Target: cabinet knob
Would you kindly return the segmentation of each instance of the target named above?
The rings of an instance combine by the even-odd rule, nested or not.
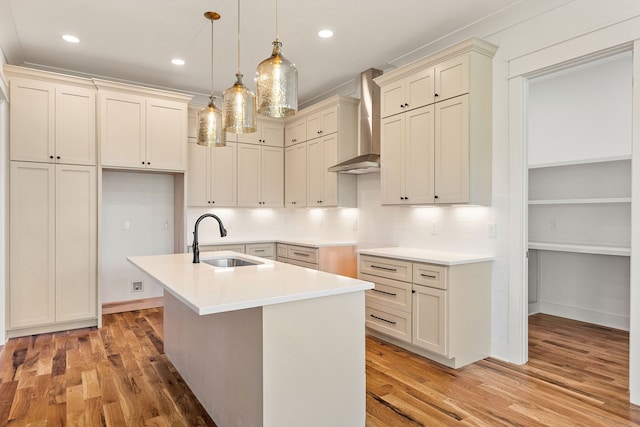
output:
[[[150,162],[147,162],[147,165],[150,165]]]
[[[145,163],[144,161],[141,162],[143,166]]]
[[[412,290],[412,293],[416,293],[416,291],[414,290]]]
[[[50,159],[53,159],[55,157],[52,155],[50,155]]]
[[[436,199],[438,199],[438,196],[436,195],[433,197]]]
[[[56,156],[57,160],[58,159],[62,158],[60,156]]]
[[[402,104],[401,103],[400,108],[404,108],[404,105]]]
[[[436,93],[435,92],[434,97],[438,97],[439,95],[440,94]]]
[[[404,107],[408,107],[409,105],[410,104],[406,103],[405,102]]]

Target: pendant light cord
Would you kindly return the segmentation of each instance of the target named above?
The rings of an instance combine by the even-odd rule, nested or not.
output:
[[[279,40],[279,35],[278,18],[278,0],[276,0],[276,35],[276,40]]]
[[[240,27],[240,0],[238,0],[238,42],[237,40],[238,46],[238,53],[237,51],[238,59],[238,63],[237,74],[240,74]]]
[[[213,94],[214,88],[213,90],[214,80],[214,29],[213,27],[214,21],[213,17],[211,20],[211,92],[210,94],[211,102],[213,102]]]

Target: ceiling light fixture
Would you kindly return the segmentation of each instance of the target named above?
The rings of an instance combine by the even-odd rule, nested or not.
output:
[[[171,60],[171,62],[172,64],[180,66],[185,65],[185,61],[181,59],[177,58],[175,58]]]
[[[197,145],[222,147],[226,145],[226,136],[223,130],[223,125],[222,112],[215,105],[213,91],[213,77],[214,73],[213,68],[213,52],[214,48],[213,23],[221,17],[217,12],[205,12],[204,17],[211,21],[211,87],[210,100],[209,105],[198,112],[198,122],[199,124]]]
[[[70,43],[79,43],[80,41],[81,40],[77,37],[72,35],[66,34],[62,36],[63,40],[64,40]]]
[[[330,38],[333,36],[333,32],[331,30],[327,29],[324,29],[319,31],[318,36],[322,38]]]
[[[297,70],[294,64],[283,57],[281,53],[282,44],[279,39],[278,26],[278,0],[276,0],[276,38],[273,43],[273,50],[271,56],[260,63],[257,68],[257,101],[258,105],[257,110],[260,114],[276,118],[281,118],[294,115],[298,109],[298,98],[297,94],[298,86],[298,77]]]
[[[249,133],[256,132],[257,128],[256,113],[256,99],[255,94],[244,85],[242,80],[243,76],[240,70],[240,0],[238,0],[238,44],[237,55],[238,65],[235,83],[223,93],[224,125],[225,131],[233,133]]]

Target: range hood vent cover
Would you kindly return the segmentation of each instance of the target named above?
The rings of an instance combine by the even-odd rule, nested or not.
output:
[[[376,77],[380,76],[384,72],[372,68],[361,73],[360,77],[361,83],[360,118],[360,136],[358,150],[358,156],[328,168],[328,171],[332,172],[356,174],[375,173],[380,171],[380,87],[372,80]]]

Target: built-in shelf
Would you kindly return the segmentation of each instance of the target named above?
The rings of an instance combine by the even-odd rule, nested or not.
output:
[[[588,204],[603,204],[626,203],[631,203],[631,197],[616,197],[614,198],[596,198],[574,199],[549,199],[533,200],[529,200],[529,205],[565,205]]]
[[[622,156],[618,156],[604,157],[585,159],[573,160],[570,161],[552,162],[540,164],[530,164],[527,169],[536,169],[552,167],[567,166],[608,162],[617,161],[627,160],[631,160],[631,155],[626,155]]]
[[[529,249],[566,252],[618,256],[630,256],[632,250],[628,247],[619,247],[603,246],[589,245],[569,244],[565,244],[542,242],[534,242],[531,241],[527,244]]]

